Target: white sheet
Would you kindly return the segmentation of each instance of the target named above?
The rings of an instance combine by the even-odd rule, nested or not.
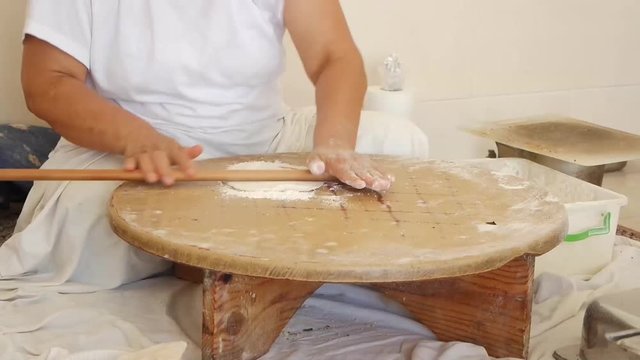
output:
[[[600,296],[640,287],[640,243],[626,238],[618,237],[616,241],[614,259],[608,266],[591,278],[568,278],[550,275],[546,276],[540,276],[536,281],[536,298],[534,299],[532,332],[530,360],[552,359],[553,351],[567,345],[580,344],[584,314],[587,306],[591,301]]]
[[[40,360],[147,359],[200,359],[198,344],[191,341],[188,334],[197,339],[199,335],[200,287],[168,277],[140,281],[116,290],[84,294],[43,293],[39,295],[24,295],[8,292],[0,293],[6,301],[0,302],[0,360],[36,359]],[[449,360],[488,359],[484,349],[470,344],[437,342],[429,331],[408,318],[401,307],[365,289],[343,285],[326,285],[304,304],[264,360],[295,359]],[[640,245],[630,240],[619,237],[615,250],[615,258],[609,266],[591,279],[574,279],[545,275],[537,279],[535,298],[530,359],[550,359],[554,349],[579,342],[584,308],[595,296],[640,286]],[[73,319],[63,316],[73,310]],[[164,354],[165,358],[155,357],[158,353]]]

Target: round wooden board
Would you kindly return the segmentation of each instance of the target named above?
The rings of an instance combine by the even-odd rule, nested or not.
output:
[[[541,255],[559,244],[568,229],[565,207],[544,191],[518,178],[498,174],[464,163],[404,159],[380,156],[375,158],[382,168],[395,175],[397,180],[389,193],[382,197],[371,191],[358,191],[340,184],[326,184],[307,199],[291,201],[240,197],[229,192],[229,185],[217,182],[181,183],[171,188],[135,183],[125,183],[114,192],[110,206],[113,229],[127,242],[146,251],[178,263],[219,271],[258,277],[325,282],[375,282],[412,281],[465,275],[493,270],[524,254]],[[203,162],[198,166],[222,169],[239,162],[256,161],[278,161],[293,165],[304,165],[305,154],[279,154],[273,155],[217,159]]]

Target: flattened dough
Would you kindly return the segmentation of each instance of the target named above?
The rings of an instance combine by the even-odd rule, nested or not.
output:
[[[323,186],[324,182],[318,182],[302,181],[298,182],[292,181],[276,181],[256,182],[241,181],[237,182],[225,182],[225,185],[229,186],[236,190],[250,192],[289,192],[293,191],[302,192],[311,192]],[[307,169],[280,162],[269,162],[257,161],[255,162],[247,162],[235,164],[227,168],[230,170],[271,170],[294,169]]]

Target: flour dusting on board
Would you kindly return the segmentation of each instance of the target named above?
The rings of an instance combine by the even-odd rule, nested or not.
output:
[[[503,173],[497,172],[492,172],[492,175],[496,177],[501,187],[509,190],[522,189],[527,188],[525,187],[531,186],[531,183],[515,176]]]
[[[286,163],[277,160],[275,161],[253,161],[237,163],[229,166],[228,167],[229,170],[280,170],[285,169],[306,170],[307,168],[303,166],[298,166]]]
[[[270,182],[233,182],[227,183],[220,188],[221,192],[224,196],[233,197],[238,197],[248,199],[266,199],[284,201],[308,201],[316,197],[315,191],[325,184],[321,182],[297,181],[272,181]],[[291,169],[302,170],[306,169],[305,167],[297,166],[277,161],[270,162],[264,161],[254,161],[235,164],[228,167],[231,170],[276,170]],[[338,196],[323,196],[322,199],[325,204],[332,206],[340,206],[345,200]]]
[[[306,201],[312,199],[315,193],[307,191],[291,190],[280,191],[276,190],[249,191],[239,190],[235,189],[229,186],[222,186],[221,191],[224,196],[237,197],[249,199],[266,199],[286,201]]]

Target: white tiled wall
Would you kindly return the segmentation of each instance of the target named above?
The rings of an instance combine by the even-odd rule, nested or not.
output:
[[[484,156],[489,148],[494,148],[494,144],[458,130],[466,125],[499,119],[514,118],[538,114],[565,114],[640,135],[640,86],[629,86],[626,87],[603,88],[587,90],[579,90],[485,97],[446,101],[426,101],[416,104],[416,114],[414,119],[430,136],[432,144],[432,157],[451,159]]]
[[[37,121],[26,110],[20,85],[21,39],[21,32],[23,24],[25,0],[0,0],[0,123],[15,122],[29,123]]]
[[[377,81],[376,65],[390,52],[398,52],[410,74],[408,84],[418,96],[414,119],[432,138],[432,156],[439,158],[459,158],[484,156],[491,144],[465,134],[458,129],[462,124],[545,113],[570,115],[623,130],[640,133],[640,43],[640,1],[634,0],[375,0],[342,0],[354,35],[367,62],[371,84]],[[289,70],[285,78],[285,88],[288,101],[294,106],[313,103],[313,93],[306,81],[295,52],[289,47]]]

